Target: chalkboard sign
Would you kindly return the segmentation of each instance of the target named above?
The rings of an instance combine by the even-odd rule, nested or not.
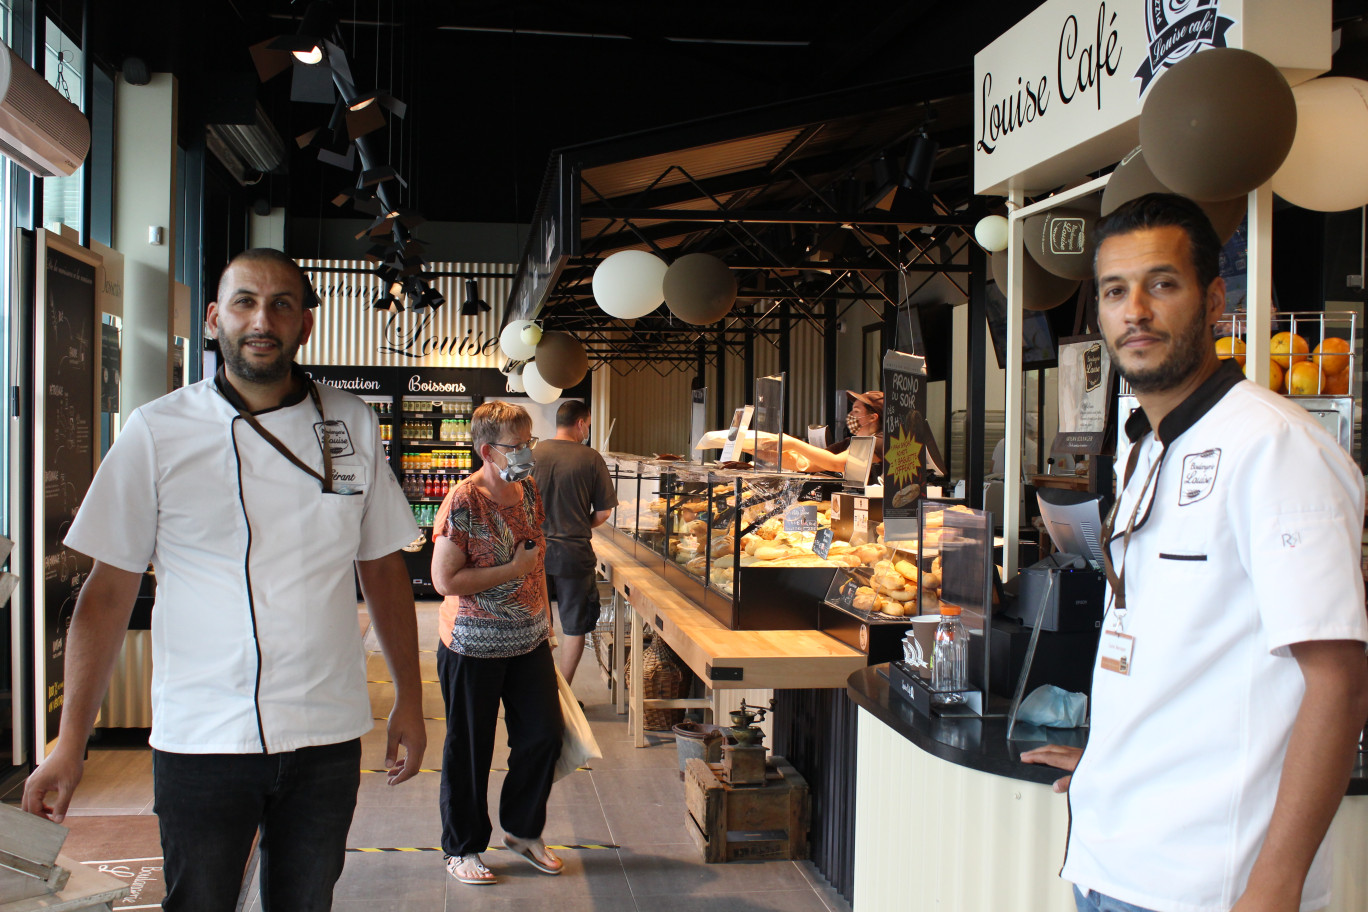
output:
[[[829,551],[833,541],[833,532],[829,526],[818,531],[815,536],[813,547],[813,551],[822,559],[828,559]]]
[[[92,560],[65,547],[62,542],[95,474],[98,337],[95,299],[98,256],[49,232],[38,232],[35,293],[41,318],[35,327],[41,363],[37,423],[42,428],[38,463],[41,467],[41,551],[37,556],[42,581],[40,663],[43,707],[37,741],[39,748],[57,734],[64,697],[64,663],[67,632],[79,593],[92,568]]]
[[[817,513],[817,506],[809,504],[797,504],[786,509],[784,513],[783,528],[785,532],[815,532],[818,526]]]

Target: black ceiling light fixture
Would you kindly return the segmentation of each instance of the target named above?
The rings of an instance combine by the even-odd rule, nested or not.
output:
[[[306,10],[299,29],[295,36],[283,36],[271,44],[272,49],[289,51],[298,62],[308,65],[315,65],[322,62],[326,55],[325,47],[336,25],[336,17],[330,4],[324,0],[315,0]]]
[[[491,306],[480,297],[478,283],[475,278],[466,278],[464,283],[465,289],[465,297],[460,309],[460,316],[476,316],[491,310]]]
[[[924,128],[912,140],[900,185],[904,188],[924,193],[928,191],[940,144],[928,136]]]
[[[369,241],[364,258],[379,265],[374,272],[381,286],[373,303],[374,309],[395,314],[404,310],[405,296],[413,308],[438,308],[446,302],[444,296],[433,290],[422,272],[427,263],[423,246],[411,232],[426,220],[419,211],[399,204],[409,185],[396,168],[380,158],[379,144],[372,144],[372,133],[389,125],[389,117],[404,118],[408,107],[387,89],[360,90],[355,84],[331,3],[321,0],[309,4],[295,34],[256,44],[250,50],[262,82],[290,68],[294,73],[292,100],[330,105],[328,124],[301,134],[296,141],[301,149],[315,150],[319,161],[350,171],[360,171],[353,185],[331,196],[336,206],[349,204],[373,219],[355,238]]]

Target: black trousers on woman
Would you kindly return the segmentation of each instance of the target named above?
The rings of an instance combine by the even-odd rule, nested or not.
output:
[[[448,855],[468,855],[485,851],[492,832],[487,799],[499,707],[502,701],[510,750],[509,767],[500,793],[499,822],[505,833],[528,840],[542,836],[547,804],[562,743],[563,725],[551,648],[544,642],[526,655],[501,659],[469,657],[453,652],[439,642],[437,665],[447,717],[440,786],[443,851]]]

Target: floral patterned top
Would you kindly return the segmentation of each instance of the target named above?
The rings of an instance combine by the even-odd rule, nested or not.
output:
[[[530,539],[538,544],[539,552],[535,568],[531,573],[472,595],[459,596],[448,648],[463,655],[484,658],[504,658],[527,654],[548,638],[547,596],[544,569],[545,543],[542,528],[544,517],[541,497],[531,478],[520,481],[523,495],[519,503],[506,506],[498,504],[468,478],[454,488],[444,534],[466,554],[469,567],[493,567],[512,561],[515,547]]]

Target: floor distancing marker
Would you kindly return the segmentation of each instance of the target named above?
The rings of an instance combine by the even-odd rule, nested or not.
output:
[[[405,852],[443,852],[442,847],[350,847],[345,850],[350,853],[382,853]],[[616,850],[622,847],[616,844],[547,844],[547,848],[554,850]],[[503,851],[508,850],[506,846],[489,846],[485,851]]]
[[[388,769],[379,768],[381,769],[362,769],[361,773],[365,774],[388,773]],[[418,772],[423,773],[438,773],[441,769],[436,769],[420,768]],[[490,770],[492,772],[507,772],[509,768],[501,768],[495,767]],[[575,771],[593,771],[593,767],[581,766]]]

